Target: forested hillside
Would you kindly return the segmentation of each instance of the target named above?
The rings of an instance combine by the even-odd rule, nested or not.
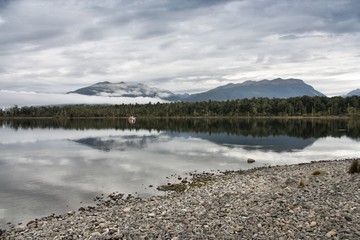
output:
[[[188,103],[190,102],[180,102],[148,104],[96,105],[78,105],[38,107],[24,107],[20,108],[16,106],[8,109],[0,110],[0,117],[44,117],[67,118],[91,118],[125,117],[132,115],[139,117],[229,117],[252,116],[349,116],[360,116],[360,96],[354,96],[345,98],[339,97],[328,98],[326,97],[311,97],[305,96],[296,98],[280,99],[258,98],[217,102],[213,101]]]

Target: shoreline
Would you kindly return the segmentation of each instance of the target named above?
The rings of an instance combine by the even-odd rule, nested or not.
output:
[[[53,215],[37,220],[32,220],[23,227],[8,229],[0,235],[0,239],[22,239],[26,238],[47,239],[116,239],[127,238],[140,239],[146,237],[150,238],[175,239],[239,239],[294,239],[319,239],[333,238],[342,239],[360,239],[360,174],[351,174],[347,172],[351,164],[352,159],[340,160],[318,161],[307,163],[270,167],[263,167],[245,170],[223,172],[221,175],[205,174],[196,175],[194,180],[187,184],[184,192],[175,192],[166,196],[157,196],[146,198],[141,198],[129,196],[125,199],[121,193],[110,194],[108,199],[101,202],[95,207],[80,208],[77,212],[70,212],[57,216]]]
[[[312,115],[296,116],[280,116],[276,115],[262,116],[261,115],[257,116],[247,116],[242,116],[171,116],[173,117],[167,116],[162,117],[160,116],[134,116],[138,119],[197,119],[275,119],[284,120],[288,119],[301,120],[317,119],[322,120],[359,120],[358,116],[344,115],[318,115],[310,116]],[[115,119],[128,119],[128,116],[122,116],[114,117],[116,116],[98,117],[57,117],[55,116],[47,117],[3,117],[0,116],[0,120],[59,120],[77,120],[90,119],[88,120],[95,119],[93,120],[102,119],[110,120]]]

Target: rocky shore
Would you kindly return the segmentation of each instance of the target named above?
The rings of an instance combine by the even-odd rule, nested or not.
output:
[[[31,221],[24,227],[10,229],[1,232],[0,239],[332,239],[360,239],[360,173],[349,174],[348,170],[351,164],[351,160],[342,160],[327,162],[317,162],[305,164],[229,172],[219,175],[204,174],[203,176],[195,176],[195,180],[191,183],[183,182],[179,191],[166,196],[145,198],[137,198],[115,193],[95,207],[87,207],[59,216],[51,216],[38,220]]]

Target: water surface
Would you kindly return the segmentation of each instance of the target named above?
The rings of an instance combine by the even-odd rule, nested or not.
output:
[[[292,164],[311,161],[360,157],[360,122],[336,120],[330,121],[312,120],[256,120],[252,119],[232,120],[139,120],[132,126],[122,119],[116,120],[98,120],[58,121],[40,120],[4,121],[0,122],[0,228],[6,227],[6,222],[25,223],[31,219],[73,210],[85,205],[93,204],[93,198],[102,194],[107,195],[114,191],[143,196],[162,194],[149,185],[157,186],[176,179],[178,175],[185,176],[190,171],[218,171],[244,169],[268,165]],[[257,160],[254,164],[247,164],[248,157]],[[165,178],[171,175],[176,176],[169,180]]]

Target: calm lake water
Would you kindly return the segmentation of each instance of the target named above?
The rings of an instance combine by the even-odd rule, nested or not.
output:
[[[256,120],[252,119],[232,120],[137,120],[136,124],[130,125],[124,118],[115,120],[77,120],[61,122],[42,120],[0,121],[0,228],[5,228],[8,221],[14,224],[27,223],[30,219],[43,217],[54,213],[59,214],[94,203],[93,198],[102,194],[107,195],[113,191],[142,196],[164,194],[156,190],[157,185],[165,184],[169,181],[174,182],[178,175],[183,176],[192,171],[208,171],[245,169],[262,166],[291,164],[314,161],[360,157],[360,121],[328,120]],[[247,164],[248,157],[257,160],[254,164]]]

